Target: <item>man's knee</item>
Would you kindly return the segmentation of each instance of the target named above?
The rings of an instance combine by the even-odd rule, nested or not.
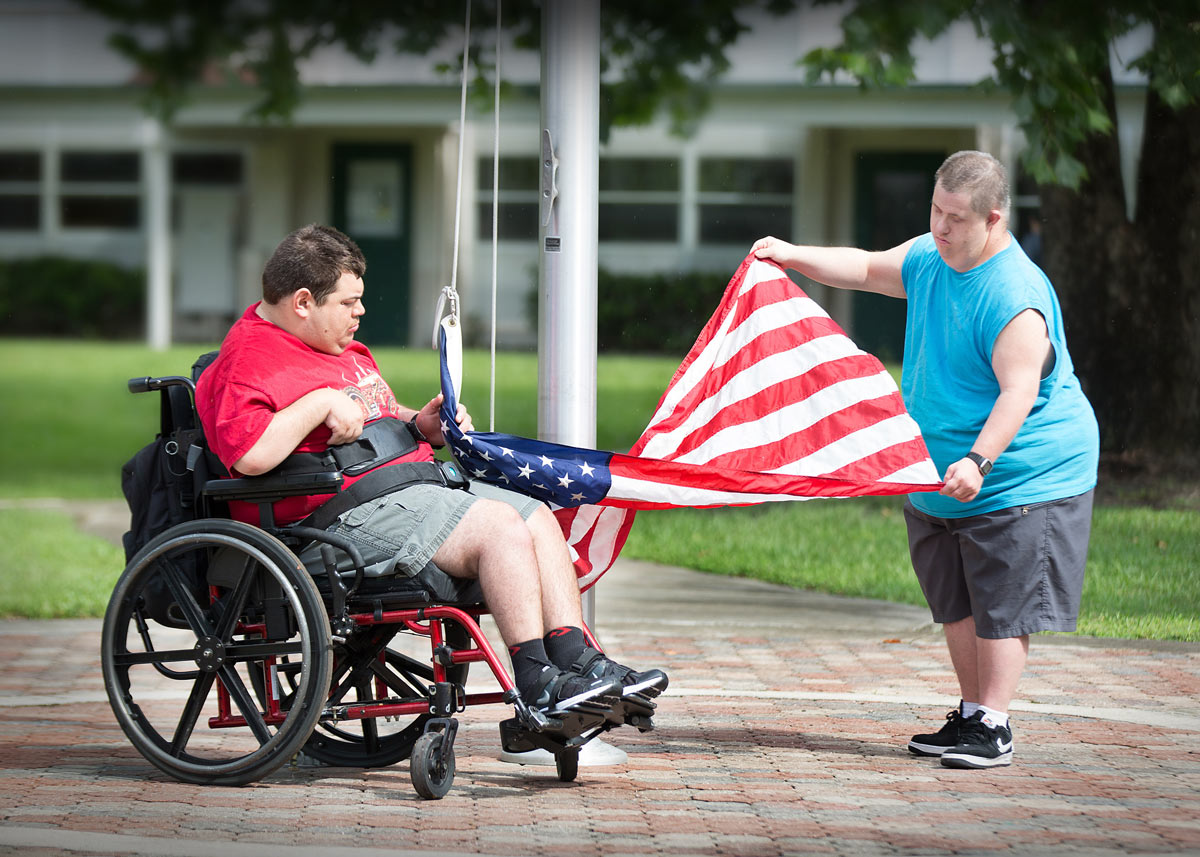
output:
[[[561,527],[549,507],[542,505],[531,514],[527,521],[529,528],[536,538],[550,538],[562,541],[563,536]]]
[[[459,531],[464,531],[468,539],[478,542],[482,550],[519,550],[531,547],[532,537],[526,522],[513,507],[503,502],[485,499],[481,499],[476,501],[455,531],[455,535],[459,535]]]

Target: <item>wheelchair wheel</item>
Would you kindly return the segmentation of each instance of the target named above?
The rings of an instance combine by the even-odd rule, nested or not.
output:
[[[358,629],[343,643],[334,643],[331,687],[327,708],[362,705],[384,700],[408,702],[428,700],[428,687],[434,679],[432,666],[397,650],[389,645],[397,635],[397,626],[382,625]],[[305,754],[324,764],[337,767],[387,767],[408,758],[431,715],[422,714],[407,722],[378,717],[339,721],[327,720],[318,723],[304,749]],[[455,648],[464,647],[470,638],[465,629],[453,622],[446,622],[446,643]],[[448,680],[465,685],[469,664],[460,664],[447,668]],[[290,664],[281,664],[278,674],[290,692],[294,692]]]
[[[323,711],[331,670],[328,618],[322,601],[305,567],[281,541],[254,527],[230,520],[208,519],[182,523],[157,536],[134,557],[117,582],[104,617],[101,658],[107,693],[118,722],[137,750],[156,767],[182,781],[201,784],[241,785],[261,779],[291,759],[307,740]],[[286,663],[292,692],[286,699],[281,692],[280,666]],[[150,617],[170,616],[165,625]],[[164,593],[171,603],[163,608]]]
[[[410,775],[415,789],[420,796],[429,799],[439,799],[445,796],[451,788],[456,770],[456,764],[452,745],[447,749],[444,761],[442,757],[444,744],[447,740],[445,733],[437,731],[423,733],[416,741],[410,759]]]

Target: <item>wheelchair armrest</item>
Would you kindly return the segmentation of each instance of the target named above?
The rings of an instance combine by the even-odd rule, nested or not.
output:
[[[203,490],[205,496],[221,501],[235,500],[250,503],[270,503],[287,497],[335,493],[344,482],[341,472],[319,472],[307,474],[276,475],[272,474],[224,479],[206,480]]]

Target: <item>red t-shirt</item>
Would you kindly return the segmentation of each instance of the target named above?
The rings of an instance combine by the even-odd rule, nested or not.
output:
[[[242,458],[260,438],[275,414],[311,391],[326,387],[343,391],[362,406],[365,424],[383,417],[402,417],[398,404],[367,347],[354,340],[342,354],[328,354],[313,349],[288,332],[257,315],[257,302],[233,325],[223,341],[218,358],[203,372],[197,385],[197,407],[209,446],[235,476],[232,464]],[[281,525],[303,519],[332,495],[289,497],[273,505],[276,522]],[[330,429],[320,424],[296,447],[296,452],[322,452],[329,447]],[[257,524],[259,519],[256,505],[234,502],[229,510],[235,519]],[[415,451],[392,462],[433,460],[433,449],[422,441]],[[355,478],[347,477],[344,486],[352,484]]]

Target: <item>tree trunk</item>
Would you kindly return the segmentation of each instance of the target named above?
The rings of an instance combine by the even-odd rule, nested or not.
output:
[[[1077,192],[1057,186],[1042,188],[1046,269],[1062,300],[1070,351],[1083,386],[1098,415],[1104,452],[1149,464],[1170,465],[1195,448],[1200,432],[1200,105],[1174,112],[1150,91],[1137,186],[1137,214],[1132,220],[1127,216],[1116,135],[1094,135],[1078,154],[1088,169],[1089,178]],[[1109,82],[1110,115],[1115,119]]]
[[[1177,111],[1169,107],[1151,90],[1147,105],[1144,142],[1138,179],[1138,202],[1135,224],[1147,251],[1140,283],[1148,316],[1141,328],[1147,336],[1142,384],[1145,406],[1151,418],[1143,436],[1136,438],[1142,445],[1170,459],[1194,451],[1200,436],[1200,105],[1194,104]]]
[[[1128,383],[1135,374],[1130,347],[1114,348],[1114,344],[1129,338],[1131,317],[1130,296],[1137,293],[1136,278],[1141,252],[1127,214],[1116,132],[1092,135],[1076,154],[1087,168],[1088,178],[1077,191],[1054,184],[1041,189],[1046,269],[1062,303],[1069,350],[1084,389],[1092,403],[1100,423],[1102,446],[1107,450],[1123,448],[1128,442],[1135,409],[1136,385]],[[1110,75],[1106,80],[1109,115],[1116,119]]]

